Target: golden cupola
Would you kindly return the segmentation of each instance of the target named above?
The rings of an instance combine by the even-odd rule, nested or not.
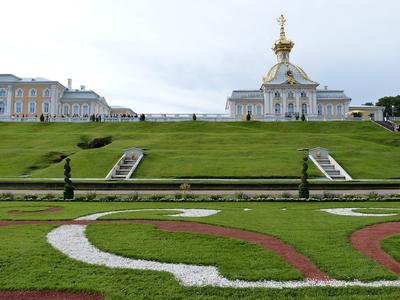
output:
[[[282,14],[278,20],[279,25],[280,23],[280,37],[275,43],[272,49],[275,53],[277,55],[278,61],[279,62],[289,62],[289,55],[291,51],[294,46],[294,42],[287,38],[285,32],[285,26],[286,20],[285,18]]]

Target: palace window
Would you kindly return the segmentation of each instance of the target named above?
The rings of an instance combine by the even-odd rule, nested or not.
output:
[[[4,101],[0,101],[0,114],[4,114],[5,112],[5,105]]]
[[[294,97],[294,93],[291,91],[289,91],[288,96],[289,99],[293,99]]]
[[[307,105],[308,104],[304,103],[302,105],[302,112],[303,114],[307,114]]]
[[[318,115],[321,115],[319,116],[323,115],[323,108],[321,104],[318,104]]]
[[[256,110],[256,114],[258,115],[262,115],[262,106],[261,105],[257,105]]]
[[[302,98],[306,98],[307,97],[307,93],[305,92],[301,92],[301,96]]]
[[[79,115],[80,112],[80,108],[78,104],[74,104],[73,107],[73,115]]]
[[[48,114],[50,110],[50,104],[48,102],[44,102],[43,105],[43,113],[44,113]]]
[[[23,90],[19,88],[19,89],[16,90],[16,97],[23,97]]]
[[[275,98],[280,98],[281,96],[279,92],[275,92],[274,95]]]
[[[293,114],[294,112],[294,104],[293,103],[289,103],[288,108],[288,113]]]
[[[236,108],[236,115],[242,115],[243,113],[243,109],[242,105],[238,105]]]
[[[278,103],[276,103],[275,106],[275,114],[281,114],[281,105]]]
[[[84,104],[82,108],[83,111],[83,115],[89,115],[89,106],[90,105]]]
[[[29,113],[35,113],[36,109],[36,103],[34,102],[29,102]]]
[[[333,114],[333,109],[332,105],[328,105],[327,108],[327,115],[331,117]]]
[[[16,102],[15,105],[15,113],[22,113],[22,102]]]
[[[69,106],[68,105],[64,105],[63,108],[63,115],[67,116],[68,114],[69,116]]]
[[[247,109],[248,114],[253,115],[253,105],[249,105],[248,104]]]
[[[36,97],[37,93],[36,89],[31,89],[29,93],[30,97]]]
[[[339,104],[336,108],[336,115],[339,117],[343,115],[342,106],[340,105]]]
[[[43,96],[46,97],[50,97],[50,90],[49,89],[45,89],[43,93]]]
[[[0,97],[5,97],[6,95],[6,90],[4,89],[0,89]]]

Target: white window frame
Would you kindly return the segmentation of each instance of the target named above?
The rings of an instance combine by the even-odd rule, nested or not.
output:
[[[68,104],[63,104],[62,109],[62,115],[66,116],[69,115],[70,115],[70,105]],[[66,109],[67,107],[67,111],[66,113]]]
[[[333,106],[332,104],[328,104],[327,107],[327,115],[328,117],[332,117],[333,115]]]
[[[292,115],[295,111],[295,107],[293,103],[289,103],[288,106],[288,113],[292,113]]]
[[[0,97],[6,97],[7,95],[7,90],[4,88],[0,88]]]
[[[43,90],[43,97],[48,98],[52,97],[51,96],[51,92],[49,88],[47,88]],[[45,94],[48,92],[48,95]]]
[[[19,88],[15,91],[15,97],[19,98],[23,97],[24,93],[23,89]],[[19,93],[19,92],[21,92],[20,96]]]
[[[263,114],[262,110],[263,112],[262,105],[257,105],[256,108],[256,115],[258,115],[259,116]]]
[[[80,113],[80,105],[78,104],[73,104],[72,107],[72,111],[71,115],[78,115],[79,117]],[[77,107],[77,113],[75,110]]]
[[[274,93],[274,97],[277,98],[281,98],[281,96],[280,92],[277,91]]]
[[[343,106],[340,104],[339,103],[336,107],[336,116],[338,117],[342,117],[343,115]],[[340,113],[338,113],[339,111],[340,108]]]
[[[90,108],[89,104],[83,104],[82,107],[82,115],[89,115],[90,113]],[[87,112],[86,110],[85,108],[87,108]]]
[[[302,91],[300,95],[301,98],[306,98],[307,96],[307,92],[303,91]]]
[[[250,104],[246,106],[247,110],[247,114],[253,115],[254,114],[253,107],[253,106],[254,105]]]
[[[275,109],[275,114],[281,114],[282,109],[281,108],[281,104],[280,103],[276,103],[274,107]]]
[[[21,114],[23,111],[23,102],[21,101],[16,101],[14,105],[14,112],[17,114]],[[20,106],[20,109],[18,109],[18,106]]]
[[[240,105],[237,105],[236,108],[236,115],[243,115],[243,107],[240,103]]]
[[[322,104],[318,104],[317,107],[319,117],[320,116],[324,115],[323,114],[323,105]]]
[[[51,109],[50,103],[47,101],[46,101],[42,103],[42,113],[45,114],[49,114]],[[48,110],[46,113],[45,108],[47,104],[48,106]]]
[[[29,97],[37,97],[37,90],[35,88],[31,88],[29,91]]]
[[[29,101],[28,106],[28,112],[29,114],[33,114],[36,113],[36,102],[34,101]],[[34,110],[32,111],[31,112],[31,107],[32,103],[33,105]]]

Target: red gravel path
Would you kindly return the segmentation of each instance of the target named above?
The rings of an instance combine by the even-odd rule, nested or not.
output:
[[[96,224],[110,224],[110,222],[117,223],[131,223],[150,224],[154,225],[158,228],[167,231],[201,233],[222,236],[246,241],[257,244],[268,250],[273,252],[281,257],[300,272],[303,274],[306,279],[315,280],[329,280],[328,276],[318,269],[309,258],[299,253],[291,246],[273,237],[258,233],[235,229],[192,222],[166,221],[136,220],[124,220],[122,221],[0,221],[0,226],[29,225],[51,224],[58,225],[68,225],[75,224],[79,225]]]
[[[158,228],[166,231],[202,233],[227,237],[246,241],[257,244],[268,250],[273,252],[281,257],[292,266],[302,273],[306,279],[313,280],[329,280],[328,276],[318,269],[310,259],[296,251],[293,247],[273,237],[258,233],[229,228],[192,222],[164,221],[159,221],[141,220],[136,222],[138,223],[155,225]]]
[[[15,215],[32,214],[42,214],[54,212],[58,212],[63,210],[64,208],[65,207],[53,206],[51,207],[46,208],[48,209],[40,209],[33,211],[14,210],[8,212],[9,215]]]
[[[1,292],[0,290],[0,300],[105,300],[102,296],[90,294],[83,294],[63,292],[49,291],[5,291]]]
[[[387,223],[379,224],[369,226],[355,232],[350,237],[352,245],[359,251],[387,268],[396,274],[400,275],[400,262],[395,260],[385,252],[381,249],[380,242],[384,239],[392,235],[396,234],[400,234],[400,222],[391,222]]]

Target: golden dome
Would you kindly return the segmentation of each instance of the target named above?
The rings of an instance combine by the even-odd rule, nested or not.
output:
[[[277,54],[282,51],[290,52],[291,50],[294,46],[294,42],[287,38],[285,32],[285,26],[286,20],[285,18],[282,14],[278,20],[278,21],[280,25],[280,37],[275,43],[273,48],[272,49],[274,50],[275,54]]]

